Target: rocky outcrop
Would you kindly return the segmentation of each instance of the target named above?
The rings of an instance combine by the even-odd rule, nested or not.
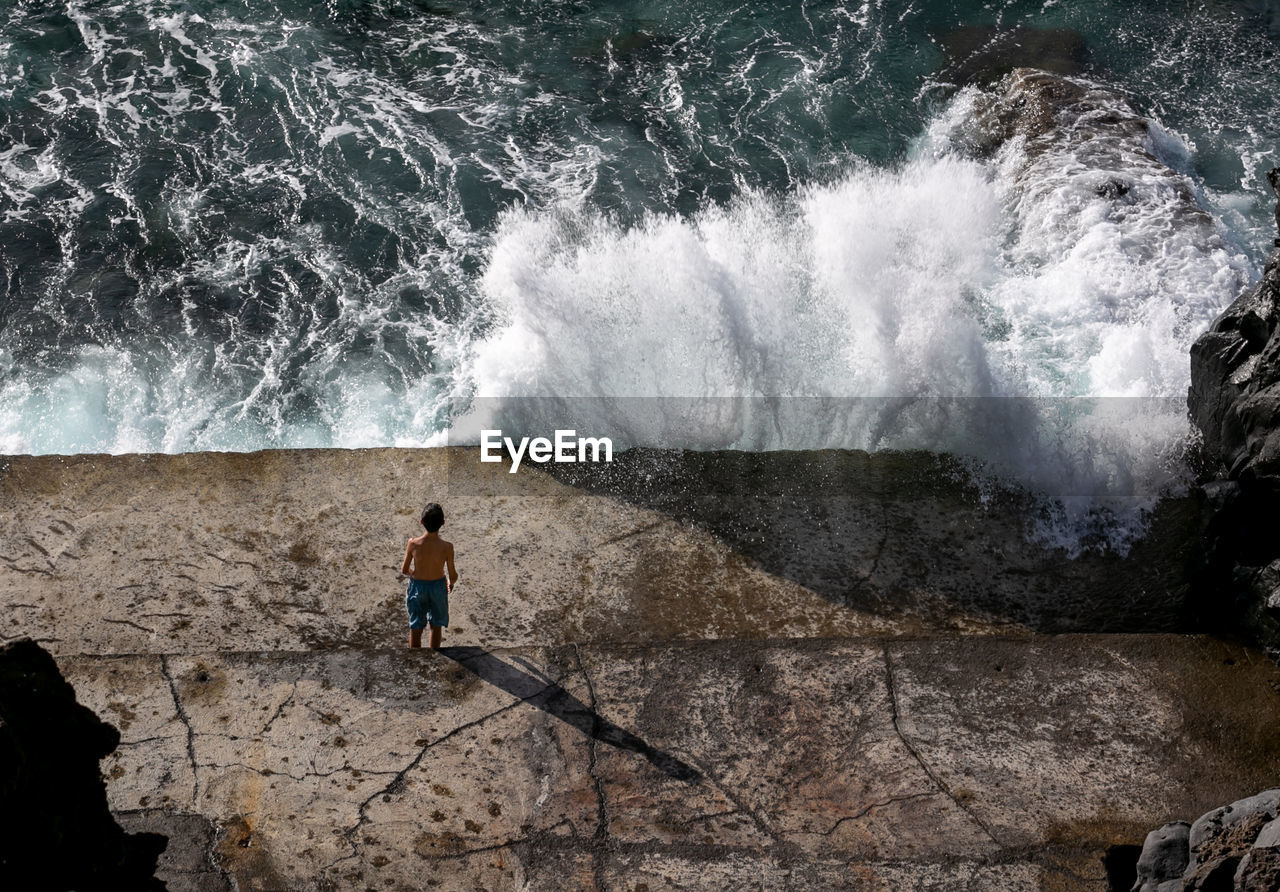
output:
[[[1084,79],[1065,77],[1036,68],[1016,68],[992,89],[974,96],[973,113],[967,127],[955,134],[960,144],[979,156],[989,156],[1012,147],[1011,166],[1021,198],[1011,211],[1019,216],[1021,226],[1040,226],[1049,207],[1042,202],[1045,196],[1069,186],[1081,198],[1090,194],[1105,202],[1109,219],[1120,222],[1136,215],[1161,222],[1168,229],[1161,249],[1221,255],[1225,268],[1229,251],[1213,218],[1199,205],[1191,179],[1168,164],[1159,147],[1158,126],[1135,109],[1127,97]]]
[[[61,675],[52,657],[35,643],[27,640],[0,646],[0,794],[6,829],[0,835],[0,887],[17,890],[165,889],[165,885],[153,877],[158,856],[165,847],[166,837],[156,834],[126,834],[111,816],[98,761],[112,753],[120,742],[119,732],[76,701],[75,692]]]
[[[1225,478],[1280,493],[1280,339],[1277,335],[1277,323],[1280,319],[1280,250],[1269,258],[1261,281],[1229,306],[1191,348],[1192,376],[1189,404],[1192,418],[1203,435],[1203,454],[1209,470]]]
[[[1200,493],[1204,510],[1204,553],[1196,587],[1200,597],[1225,624],[1243,627],[1273,650],[1280,647],[1280,541],[1274,534],[1274,518],[1280,498],[1280,250],[1270,256],[1261,281],[1230,305],[1191,349],[1192,380],[1188,400],[1190,416],[1202,436],[1201,453],[1206,483]],[[1268,179],[1280,198],[1280,168],[1269,172]]]
[[[1190,824],[1182,821],[1170,823],[1148,834],[1137,865],[1137,879],[1131,892],[1213,892],[1272,892],[1280,886],[1280,790],[1273,789],[1209,811]]]

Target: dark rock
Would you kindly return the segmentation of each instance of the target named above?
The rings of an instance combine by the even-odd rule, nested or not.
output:
[[[1280,789],[1272,789],[1207,812],[1190,825],[1183,822],[1170,823],[1148,834],[1137,864],[1137,878],[1130,892],[1271,892],[1280,888]]]
[[[1239,488],[1232,498],[1208,510],[1213,516],[1203,524],[1214,533],[1206,543],[1195,600],[1203,604],[1212,600],[1225,607],[1222,625],[1234,625],[1271,649],[1280,645],[1280,595],[1270,607],[1279,580],[1259,574],[1259,568],[1270,567],[1280,556],[1280,541],[1273,535],[1273,519],[1280,504],[1280,250],[1269,258],[1261,281],[1234,301],[1191,347],[1191,384],[1188,396],[1189,415],[1201,435],[1200,472],[1205,476],[1234,482]],[[1280,198],[1280,170],[1269,171],[1267,180]]]
[[[1273,847],[1259,848],[1255,847],[1241,860],[1234,878],[1235,889],[1241,892],[1272,892],[1280,888],[1280,849]]]
[[[1273,168],[1266,174],[1268,182],[1278,199],[1280,199],[1280,168]],[[1280,230],[1280,202],[1278,202],[1275,214],[1277,229]],[[1276,244],[1280,244],[1279,240]]]
[[[1280,251],[1269,259],[1262,280],[1232,303],[1191,347],[1192,382],[1189,397],[1190,415],[1202,434],[1205,457],[1216,474],[1239,480],[1254,480],[1280,492],[1280,455],[1273,440],[1280,414],[1280,343],[1276,330],[1280,315]]]
[[[1264,825],[1276,817],[1280,809],[1280,789],[1272,789],[1218,808],[1204,814],[1190,826],[1189,843],[1193,855],[1201,861],[1210,860],[1220,854],[1243,853],[1243,849],[1252,845]],[[1251,829],[1236,829],[1245,822],[1252,822]]]
[[[1115,178],[1111,178],[1098,185],[1095,189],[1096,194],[1102,197],[1113,199],[1119,198],[1128,194],[1131,188],[1131,185]]]
[[[1241,860],[1241,856],[1214,859],[1210,862],[1199,865],[1191,874],[1183,878],[1183,888],[1189,892],[1233,892],[1235,872]]]
[[[1254,848],[1271,848],[1280,847],[1280,819],[1276,819],[1266,824],[1260,831],[1254,843]]]
[[[1270,892],[1280,888],[1280,820],[1273,820],[1263,827],[1249,852],[1244,857],[1238,866],[1234,881],[1236,889],[1242,892]]]
[[[1200,207],[1189,179],[1171,168],[1154,153],[1150,120],[1139,113],[1124,96],[1085,80],[1068,78],[1036,68],[1016,68],[992,89],[974,95],[971,118],[950,134],[958,146],[979,157],[993,155],[1015,137],[1020,138],[1013,177],[1020,182],[1038,182],[1046,176],[1060,177],[1065,164],[1081,172],[1072,176],[1081,187],[1118,206],[1153,200],[1166,204],[1171,221],[1178,229],[1180,238],[1192,241],[1202,250],[1218,250],[1226,248],[1214,220]]]
[[[1019,67],[1032,67],[1057,74],[1070,75],[1078,74],[1083,70],[1087,55],[1087,46],[1081,34],[1071,29],[1018,27],[1003,29],[988,25],[972,25],[950,31],[939,40],[949,62],[939,75],[939,79],[959,86],[993,83]]]
[[[1181,878],[1188,865],[1190,825],[1185,820],[1167,824],[1149,833],[1144,842],[1137,864],[1137,878],[1133,892],[1154,892],[1161,883]]]
[[[1256,595],[1256,599],[1265,610],[1273,614],[1280,613],[1280,558],[1255,573],[1249,584]]]
[[[989,143],[976,148],[989,150],[1018,135],[1030,140],[1045,137],[1051,140],[1087,114],[1091,119],[1100,118],[1106,101],[1124,103],[1119,98],[1100,90],[1091,90],[1083,84],[1035,69],[1021,69],[1013,71],[992,97],[981,96],[975,116]],[[1125,123],[1125,136],[1143,139],[1146,133],[1146,122],[1134,113]],[[1117,121],[1099,121],[1100,128],[1113,129]]]
[[[52,657],[33,641],[23,640],[0,647],[0,800],[6,813],[6,831],[0,835],[0,887],[17,890],[112,889],[161,890],[166,886],[153,876],[158,856],[166,848],[166,837],[156,834],[125,834],[109,811],[98,762],[119,744],[119,733],[75,700],[75,692],[61,675]]]

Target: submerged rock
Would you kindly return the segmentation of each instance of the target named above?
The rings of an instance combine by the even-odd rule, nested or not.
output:
[[[1074,75],[1083,70],[1087,55],[1087,46],[1082,35],[1073,29],[1019,27],[1004,29],[989,25],[973,25],[956,29],[941,37],[940,43],[949,60],[939,77],[958,86],[994,82],[1017,68],[1032,67],[1057,74]]]
[[[960,148],[979,157],[993,157],[1013,175],[1018,200],[1012,209],[1023,227],[1040,228],[1051,213],[1063,216],[1054,225],[1077,225],[1083,239],[1090,221],[1100,215],[1132,234],[1139,260],[1154,259],[1157,252],[1181,252],[1187,255],[1220,254],[1221,266],[1231,267],[1234,251],[1224,241],[1214,220],[1199,204],[1190,178],[1170,166],[1169,147],[1158,126],[1137,111],[1125,97],[1092,82],[1030,68],[1017,68],[991,89],[974,95],[971,114],[949,135]],[[1246,282],[1242,265],[1237,280],[1241,288]],[[1158,227],[1158,239],[1149,231]],[[1064,206],[1062,196],[1072,196]]]
[[[7,831],[0,835],[0,887],[18,890],[106,889],[161,890],[166,886],[153,877],[158,857],[168,842],[162,834],[125,834],[110,813],[98,761],[116,749],[121,737],[115,728],[76,701],[74,689],[62,677],[52,657],[33,641],[23,640],[0,647],[0,801],[5,806]]]

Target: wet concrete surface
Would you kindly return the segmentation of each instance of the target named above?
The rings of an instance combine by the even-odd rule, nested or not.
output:
[[[462,583],[452,599],[448,643],[489,647],[605,642],[1037,631],[1179,631],[1185,629],[1187,542],[1196,517],[1188,502],[1164,502],[1147,537],[1127,556],[1090,554],[1077,558],[1034,541],[1028,526],[1035,513],[1016,495],[982,498],[952,462],[922,453],[661,453],[618,465],[630,472],[575,486],[535,470],[512,475],[468,449],[381,450],[137,456],[10,457],[0,463],[0,639],[33,636],[55,654],[282,650],[398,646],[406,636],[403,584],[397,578],[405,541],[422,530],[416,518],[427,500],[445,504],[445,536],[456,544]]]

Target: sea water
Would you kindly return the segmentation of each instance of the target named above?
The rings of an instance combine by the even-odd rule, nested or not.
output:
[[[661,3],[162,0],[18,1],[0,13],[0,453],[151,452],[468,443],[487,418],[514,418],[534,430],[547,404],[586,434],[615,436],[617,444],[691,448],[915,448],[964,454],[989,472],[1056,496],[1089,499],[1166,492],[1184,478],[1189,344],[1257,274],[1274,229],[1264,171],[1280,163],[1280,4],[1258,0],[1141,3]],[[964,137],[988,88],[955,84],[944,48],[959,28],[1067,29],[1083,39],[1082,77],[1152,122],[1140,149],[1174,171],[1205,218],[1195,225],[1141,161],[1110,160],[1136,187],[1122,214],[1097,188],[1097,171],[1069,146],[1028,158],[1015,141],[993,155],[972,151]]]

